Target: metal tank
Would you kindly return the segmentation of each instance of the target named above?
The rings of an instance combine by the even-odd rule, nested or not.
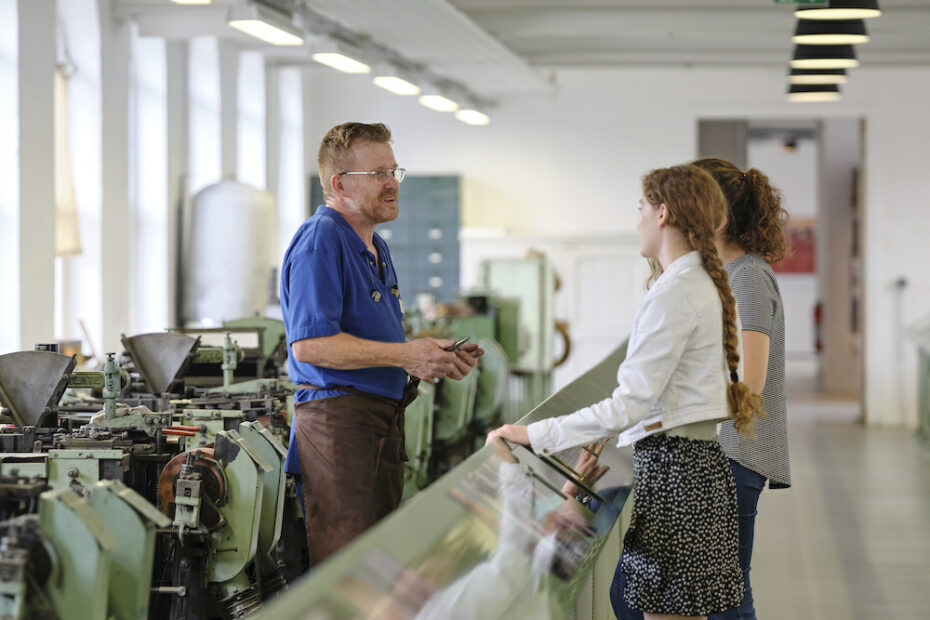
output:
[[[221,325],[223,321],[242,317],[263,315],[273,296],[275,288],[277,217],[275,201],[269,193],[233,180],[224,180],[205,188],[194,196],[188,216],[181,255],[182,325]]]

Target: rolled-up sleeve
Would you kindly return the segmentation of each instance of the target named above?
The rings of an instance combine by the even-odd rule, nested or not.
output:
[[[568,415],[543,420],[529,425],[527,430],[532,448],[541,453],[555,452],[586,444],[623,431],[644,419],[666,387],[696,326],[695,314],[686,300],[675,296],[673,291],[665,290],[660,295],[648,296],[640,310],[632,333],[626,358],[618,370],[618,386],[608,398]]]
[[[344,295],[339,257],[322,248],[305,250],[291,257],[291,261],[287,266],[287,283],[289,312],[285,314],[288,345],[301,339],[331,336],[342,332],[340,324],[343,311],[343,301]]]

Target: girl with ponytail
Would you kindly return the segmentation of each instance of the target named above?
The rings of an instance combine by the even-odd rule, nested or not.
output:
[[[647,618],[703,617],[735,606],[743,599],[743,578],[738,562],[737,509],[735,487],[729,464],[715,437],[718,421],[732,419],[742,433],[751,434],[754,418],[760,414],[761,399],[741,380],[740,331],[735,304],[714,244],[715,230],[723,223],[728,206],[718,184],[707,172],[691,164],[652,171],[644,177],[638,222],[642,255],[657,264],[656,277],[636,316],[625,360],[618,369],[618,386],[610,397],[574,413],[525,425],[506,425],[488,434],[488,442],[500,437],[545,454],[583,445],[619,433],[619,445],[633,444],[634,496],[632,518],[610,594],[618,615],[623,607],[642,611]],[[613,595],[623,589],[622,601]]]
[[[739,513],[740,562],[744,575],[745,595],[738,607],[713,615],[711,620],[756,620],[749,573],[758,500],[767,480],[770,489],[790,487],[785,384],[784,325],[783,305],[777,281],[769,264],[781,260],[786,254],[785,234],[786,212],[782,207],[780,195],[764,174],[755,169],[743,171],[730,162],[719,159],[700,159],[693,164],[710,173],[720,186],[727,201],[727,219],[717,228],[715,244],[732,288],[741,321],[741,334],[745,382],[755,391],[762,395],[767,416],[757,422],[752,438],[742,434],[739,419],[720,425],[719,441],[730,462],[736,484]]]

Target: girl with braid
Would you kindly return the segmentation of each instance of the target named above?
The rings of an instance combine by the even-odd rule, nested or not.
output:
[[[744,598],[739,606],[714,615],[711,620],[757,620],[749,577],[758,499],[767,481],[770,489],[787,488],[790,484],[785,377],[785,341],[783,304],[777,281],[769,264],[782,260],[786,253],[785,226],[788,215],[782,207],[780,194],[757,168],[742,171],[732,163],[719,159],[700,159],[693,164],[710,173],[719,184],[728,202],[727,218],[716,232],[716,245],[735,297],[742,326],[741,334],[745,381],[753,390],[762,395],[767,416],[756,425],[754,440],[741,436],[730,422],[720,425],[719,441],[730,462],[736,484],[739,519],[739,556],[745,584]]]
[[[488,434],[488,443],[498,436],[543,454],[567,450],[619,433],[619,446],[633,444],[634,496],[632,518],[614,580],[626,580],[622,599],[629,608],[643,611],[646,619],[700,617],[736,606],[743,598],[743,579],[738,560],[737,508],[734,482],[729,463],[717,440],[716,425],[731,418],[738,433],[751,434],[755,417],[761,413],[761,399],[741,380],[739,326],[735,303],[714,244],[714,231],[723,221],[728,207],[719,186],[707,172],[691,164],[652,171],[644,177],[637,224],[643,256],[653,260],[655,278],[637,314],[629,341],[627,357],[617,370],[618,386],[610,397],[571,414],[526,425],[506,425]]]

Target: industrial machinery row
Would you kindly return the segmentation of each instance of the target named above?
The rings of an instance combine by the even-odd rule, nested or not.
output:
[[[263,603],[309,570],[299,482],[284,472],[295,387],[284,376],[286,357],[284,326],[280,321],[256,318],[229,322],[216,329],[177,330],[122,338],[123,353],[108,354],[102,370],[76,370],[76,356],[61,354],[52,344],[0,356],[0,619],[233,618],[255,615]],[[406,499],[472,453],[488,428],[499,423],[505,409],[511,354],[497,344],[499,318],[484,315],[450,321],[442,326],[447,335],[468,335],[488,352],[480,367],[465,380],[421,386],[420,397],[408,408]]]

